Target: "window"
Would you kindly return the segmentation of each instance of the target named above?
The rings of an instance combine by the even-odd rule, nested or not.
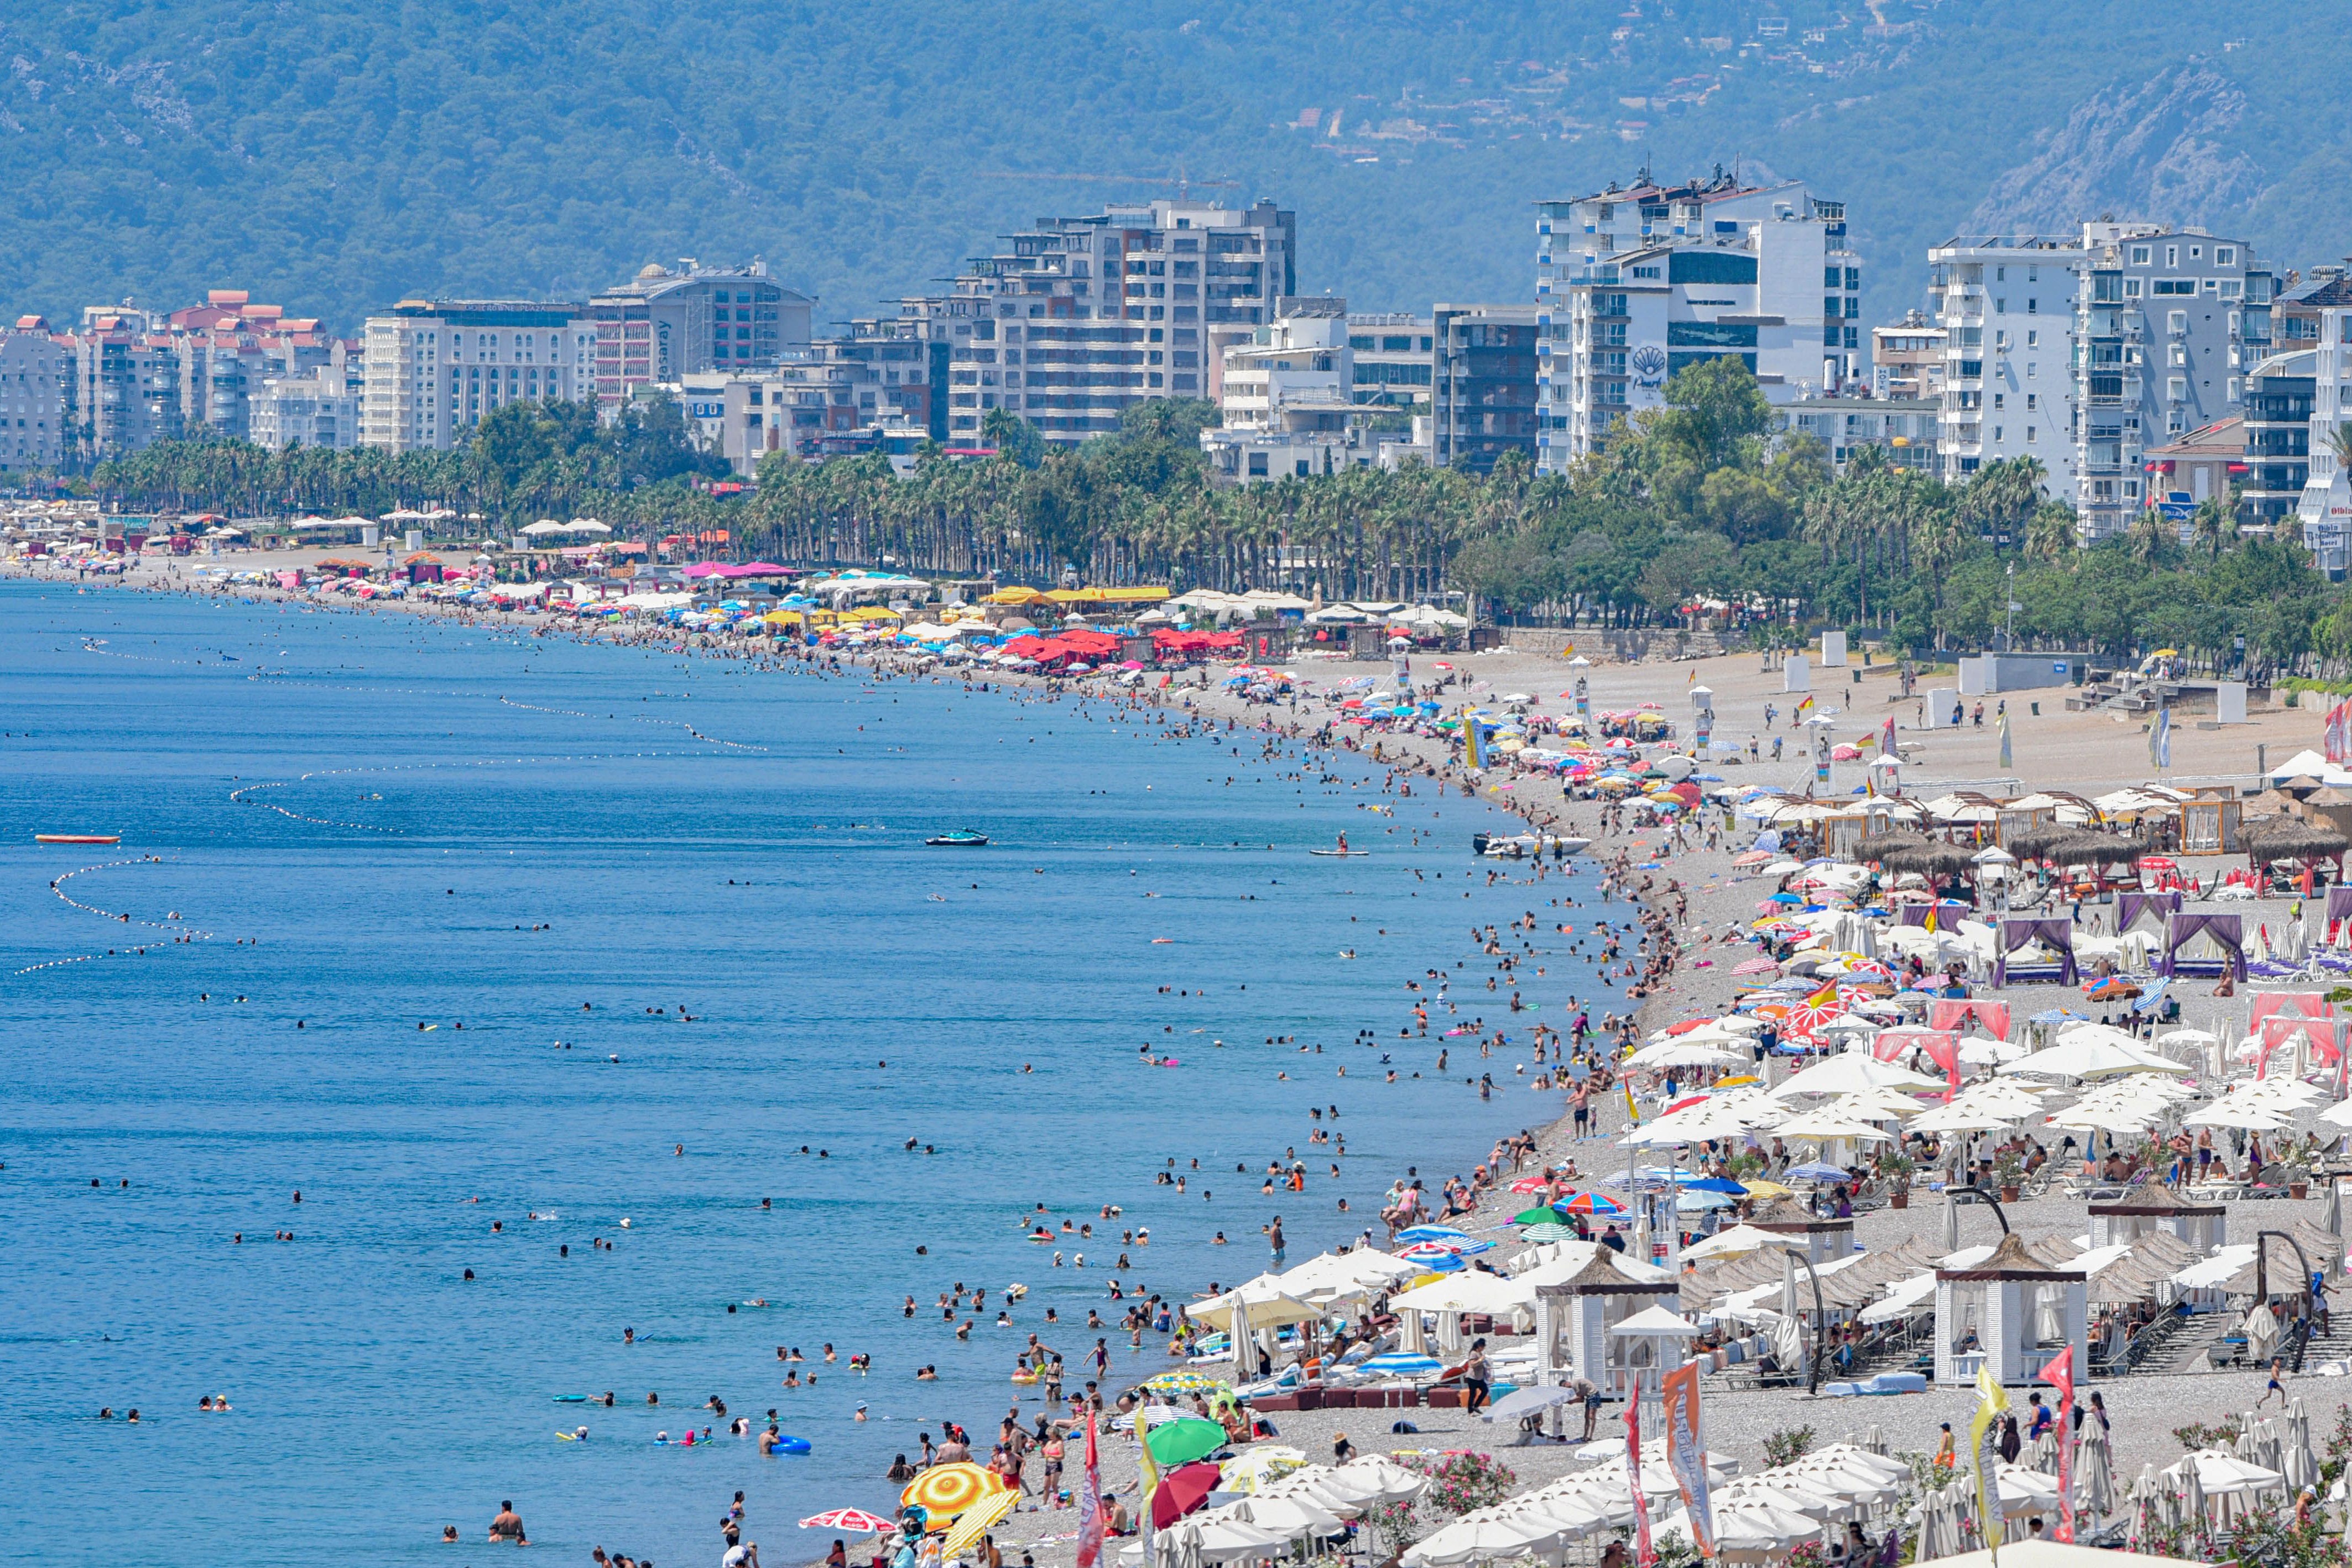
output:
[[[2026,428],[2025,439],[2028,444],[2032,444],[2037,441],[2038,426],[2029,425]]]
[[[2000,425],[1993,427],[1992,438],[1996,443],[2000,442],[2004,437],[2004,427]]]
[[[2124,298],[2128,299],[2139,299],[2143,293],[2142,279],[2136,278],[2131,278],[2124,280]]]
[[[2025,342],[2028,348],[2038,347],[2038,330],[2029,330],[2026,334]]]
[[[2027,313],[2038,313],[2038,297],[2028,297],[2026,304]]]
[[[2158,296],[2168,296],[2193,295],[2197,290],[2197,280],[2192,279],[2161,279],[2153,280],[2151,292]]]
[[[2229,266],[2235,264],[2235,251],[2233,246],[2216,246],[2214,258],[2217,265]]]
[[[2028,394],[2026,404],[2027,411],[2032,411],[2038,409],[2038,394]]]
[[[2144,245],[2132,246],[2130,253],[2131,265],[2137,267],[2151,265],[2151,247]]]
[[[2168,245],[2166,248],[2166,265],[2169,267],[2178,267],[2179,257],[2179,247],[2176,245]]]
[[[1995,314],[2006,314],[2006,297],[1997,297],[1994,305]]]
[[[2168,312],[2168,332],[2175,335],[2185,334],[2188,329],[2186,310],[2175,310]]]
[[[2187,395],[2187,381],[2185,377],[2173,376],[2167,379],[2167,394],[2168,401],[2184,401]]]
[[[1992,405],[1995,410],[2001,410],[2004,406],[2005,394],[1996,393],[1992,395]]]

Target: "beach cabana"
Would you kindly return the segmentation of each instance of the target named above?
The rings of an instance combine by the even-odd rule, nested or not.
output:
[[[1557,1384],[1584,1376],[1612,1398],[1631,1398],[1635,1392],[1635,1370],[1630,1359],[1635,1341],[1612,1336],[1611,1331],[1653,1306],[1675,1307],[1681,1288],[1672,1274],[1601,1246],[1585,1244],[1591,1251],[1580,1264],[1574,1260],[1574,1247],[1559,1263],[1533,1271],[1541,1380]]]
[[[2247,978],[2247,963],[2243,942],[2242,918],[2234,914],[2176,912],[2167,918],[2163,952],[2156,968],[2168,977],[2230,975],[2241,983]],[[2192,946],[2201,941],[2203,947]]]
[[[2163,939],[2168,917],[2180,910],[2183,896],[2178,889],[2159,892],[2126,891],[2117,894],[2116,934],[2120,935],[2142,927],[2159,941]]]
[[[2198,1257],[2206,1256],[2227,1242],[2227,1205],[2200,1203],[2184,1197],[2167,1186],[2153,1184],[2111,1200],[2089,1204],[2090,1241],[2093,1250],[2115,1245],[2129,1245],[2152,1233],[2167,1234],[2189,1246]]]
[[[2071,919],[2010,918],[2000,921],[1996,931],[1996,956],[1993,968],[1993,984],[1997,987],[2011,984],[2011,955],[2040,946],[2048,949],[2055,956],[2021,966],[2014,977],[2021,982],[2047,980],[2071,986],[2077,979]]]
[[[1975,911],[1968,906],[1948,900],[1905,905],[1897,912],[1897,925],[1908,927],[1923,927],[1927,924],[1930,911],[1934,912],[1936,925],[1940,931],[1956,931],[1961,921],[1975,918]]]
[[[2086,1298],[2088,1279],[2078,1269],[2058,1268],[2036,1256],[2018,1235],[2006,1235],[1988,1258],[1968,1267],[1936,1270],[1936,1382],[1948,1385],[1973,1384],[1983,1366],[2002,1384],[2025,1384],[2065,1346],[2074,1346],[2076,1367],[2088,1367]]]

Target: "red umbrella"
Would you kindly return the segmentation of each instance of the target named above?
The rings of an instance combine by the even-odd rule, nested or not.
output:
[[[1217,1489],[1221,1479],[1220,1466],[1205,1462],[1184,1465],[1164,1475],[1154,1492],[1152,1505],[1154,1529],[1167,1529],[1179,1519],[1201,1507],[1210,1492]]]

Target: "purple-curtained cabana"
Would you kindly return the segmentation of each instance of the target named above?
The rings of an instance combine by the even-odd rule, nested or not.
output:
[[[2242,917],[2235,914],[2175,912],[2168,917],[2164,952],[2157,966],[2159,973],[2170,976],[2217,976],[2227,973],[2242,983],[2247,977]],[[2209,937],[2225,951],[2218,959],[2183,959],[2179,956],[2181,950],[2200,934]]]
[[[2072,939],[2074,928],[2071,919],[2012,918],[2000,922],[1992,984],[1997,987],[2008,984],[2008,956],[2039,941],[2054,949],[2058,955],[2055,981],[2071,986],[2078,977]],[[2021,978],[2041,979],[2042,965],[2033,965],[2034,973]]]
[[[2163,937],[2168,918],[2180,910],[2183,897],[2179,889],[2156,892],[2126,891],[2117,894],[2116,934],[2119,935],[2130,930],[2137,920],[2143,914],[2153,915],[2155,922],[2155,933],[2160,941]]]

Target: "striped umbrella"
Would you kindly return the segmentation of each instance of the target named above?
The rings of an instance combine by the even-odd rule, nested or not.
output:
[[[1451,1226],[1426,1225],[1408,1227],[1396,1233],[1396,1239],[1407,1243],[1440,1242],[1466,1242],[1470,1239],[1466,1233]]]
[[[1579,1239],[1577,1233],[1570,1227],[1555,1223],[1543,1223],[1528,1226],[1521,1232],[1521,1238],[1527,1242],[1540,1243],[1561,1242]]]
[[[1007,1488],[1001,1475],[969,1460],[932,1466],[907,1485],[901,1495],[901,1505],[923,1507],[933,1525],[944,1528],[944,1522]]]
[[[799,1521],[798,1527],[802,1529],[815,1528],[852,1534],[872,1534],[891,1531],[895,1526],[893,1521],[854,1508],[845,1508],[830,1510]]]
[[[1553,1205],[1562,1213],[1596,1216],[1622,1215],[1627,1212],[1624,1205],[1597,1192],[1586,1191]]]
[[[992,1494],[961,1515],[947,1534],[941,1549],[941,1562],[949,1561],[976,1546],[983,1534],[1015,1510],[1019,1499],[1019,1491],[1008,1489]]]

